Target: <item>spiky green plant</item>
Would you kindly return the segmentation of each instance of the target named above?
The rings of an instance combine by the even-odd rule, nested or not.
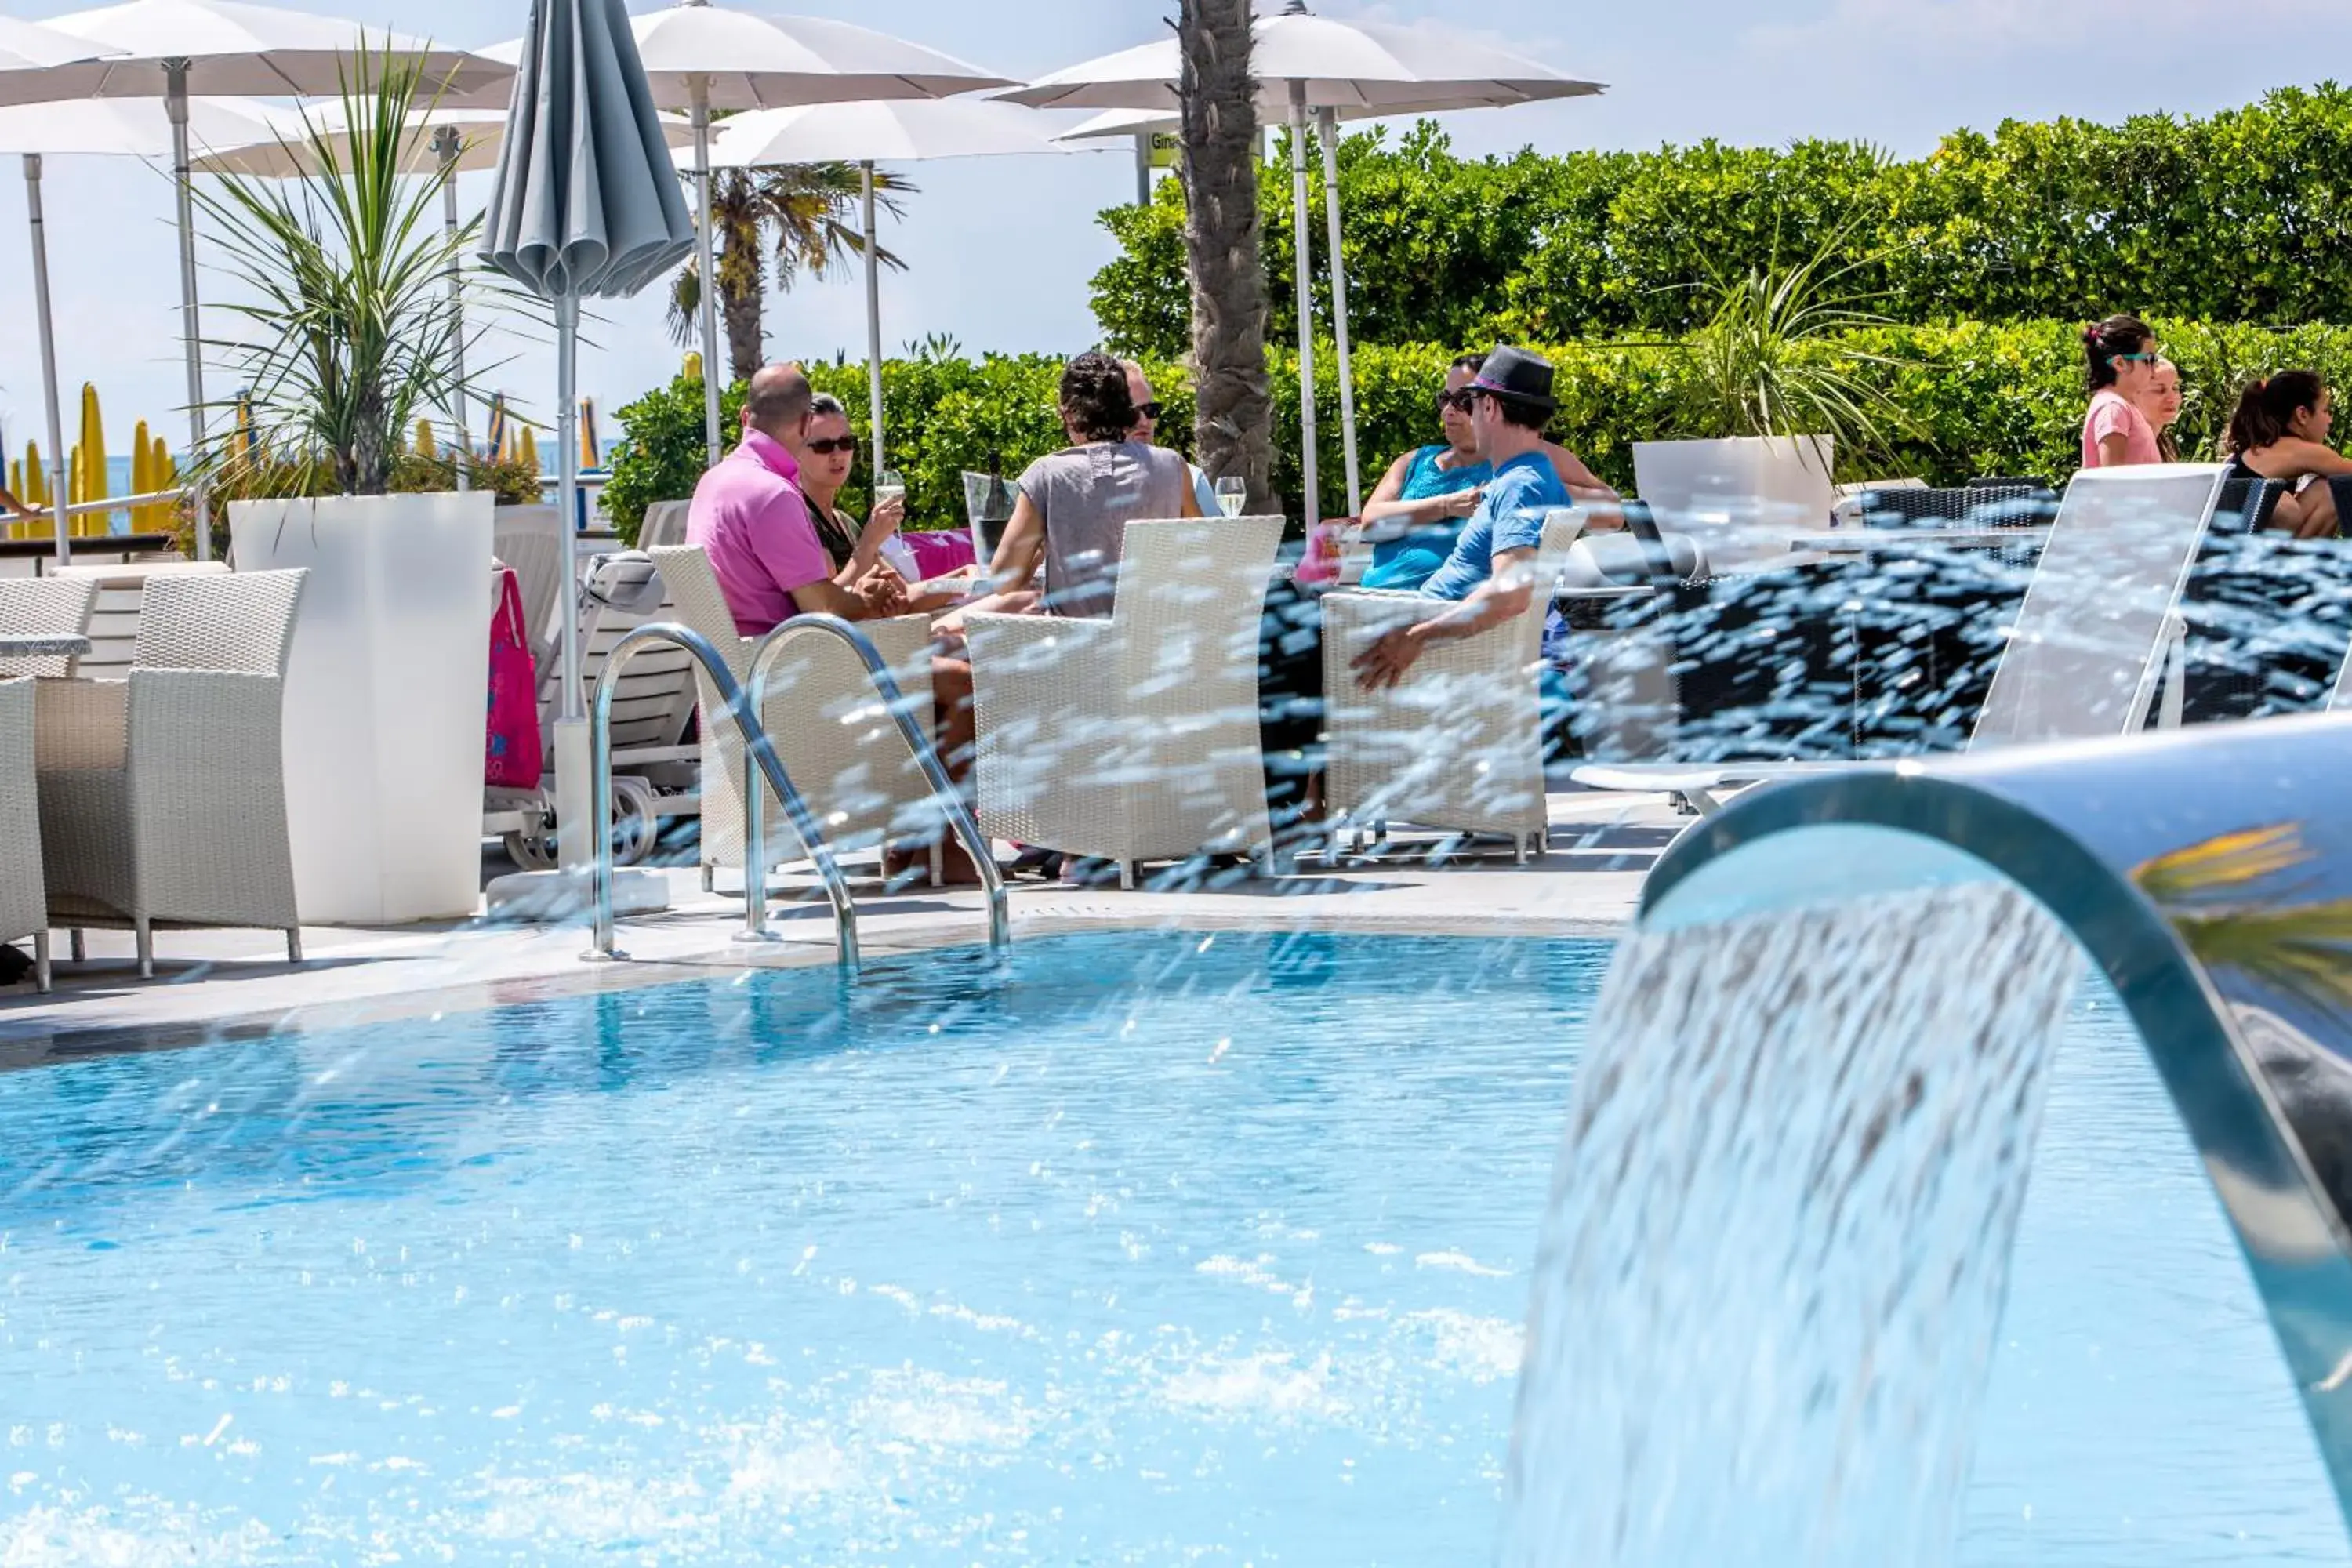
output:
[[[1832,437],[1839,451],[1859,458],[1886,452],[1910,425],[1901,407],[1858,368],[1895,363],[1840,341],[1860,330],[1888,325],[1888,320],[1864,308],[1868,297],[1853,291],[1851,279],[1872,259],[1842,260],[1848,231],[1841,227],[1807,259],[1720,275],[1703,289],[1707,322],[1685,342],[1683,396],[1692,434],[1706,437]]]
[[[335,494],[382,495],[415,417],[448,406],[460,388],[461,350],[481,332],[492,290],[471,289],[463,313],[448,287],[478,241],[478,217],[449,234],[440,215],[445,174],[425,147],[430,132],[411,117],[433,102],[417,59],[371,54],[363,45],[341,75],[342,134],[312,126],[282,144],[310,173],[289,180],[228,173],[195,186],[212,248],[238,286],[215,310],[243,323],[243,334],[207,344],[248,391],[259,448],[281,463],[326,470]],[[230,432],[199,458],[212,472],[229,479],[243,458]]]

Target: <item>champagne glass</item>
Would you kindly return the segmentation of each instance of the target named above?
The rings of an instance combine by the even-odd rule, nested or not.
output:
[[[876,473],[873,489],[874,503],[878,506],[894,500],[902,500],[906,493],[906,486],[902,474],[895,468],[884,468]]]
[[[1214,482],[1214,493],[1223,514],[1229,518],[1236,518],[1242,515],[1247,498],[1245,479],[1236,477],[1218,478]]]

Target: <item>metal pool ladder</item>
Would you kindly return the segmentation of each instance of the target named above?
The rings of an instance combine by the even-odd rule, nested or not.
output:
[[[929,739],[909,711],[904,694],[869,638],[840,617],[822,614],[795,616],[772,629],[756,647],[746,683],[739,683],[710,641],[681,624],[652,622],[629,631],[612,647],[598,675],[591,724],[593,797],[590,821],[608,824],[613,808],[611,707],[624,669],[635,653],[659,643],[682,648],[698,661],[724,702],[724,716],[744,739],[745,925],[738,942],[776,941],[768,926],[762,779],[779,800],[823,882],[835,916],[839,963],[854,972],[860,963],[856,907],[835,858],[801,794],[792,783],[758,717],[776,655],[792,636],[824,633],[842,640],[862,662],[876,691],[919,764],[945,826],[952,830],[978,869],[988,901],[990,946],[1001,952],[1011,940],[1004,880]],[[593,938],[583,960],[608,963],[626,957],[614,949],[614,858],[610,830],[593,831]]]

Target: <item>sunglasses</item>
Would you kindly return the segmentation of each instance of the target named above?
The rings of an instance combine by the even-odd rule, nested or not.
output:
[[[1457,391],[1440,391],[1433,395],[1433,405],[1441,416],[1448,408],[1466,414],[1470,412],[1474,405],[1476,394],[1468,389]]]
[[[2144,363],[2154,364],[2163,358],[2159,351],[2152,350],[2140,353],[2111,354],[2110,358],[2112,362],[2119,363]]]
[[[1150,401],[1136,405],[1136,410],[1140,419],[1156,423],[1160,419],[1164,405],[1158,401]]]
[[[813,453],[825,455],[843,453],[855,454],[859,444],[855,437],[845,436],[841,437],[815,439],[806,442],[807,449]]]

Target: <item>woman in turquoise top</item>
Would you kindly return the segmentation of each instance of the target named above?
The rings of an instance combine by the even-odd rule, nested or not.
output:
[[[1417,590],[1449,557],[1465,521],[1475,512],[1493,469],[1476,455],[1465,389],[1483,366],[1486,355],[1471,353],[1454,360],[1434,401],[1445,440],[1405,453],[1391,465],[1362,508],[1361,537],[1374,544],[1372,561],[1360,581],[1365,588]],[[1572,498],[1581,502],[1617,499],[1616,494],[1567,450],[1547,441],[1543,448]],[[1599,513],[1587,523],[1594,531],[1619,525],[1614,514]]]

